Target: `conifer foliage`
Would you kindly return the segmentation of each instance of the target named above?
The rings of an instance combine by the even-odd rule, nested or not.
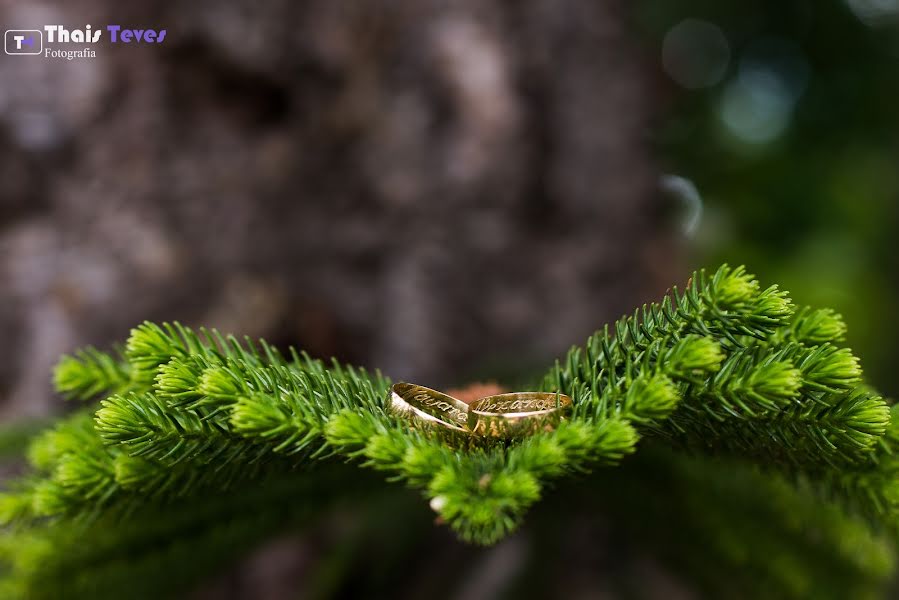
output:
[[[516,529],[553,480],[597,477],[615,465],[631,476],[605,495],[621,494],[608,510],[622,510],[641,473],[634,464],[675,464],[683,488],[696,495],[700,485],[729,490],[729,469],[709,466],[723,460],[759,466],[763,472],[749,475],[753,497],[786,498],[811,514],[819,504],[824,539],[837,540],[852,531],[865,556],[852,555],[853,590],[874,590],[892,570],[892,545],[899,523],[899,417],[892,419],[890,405],[863,382],[859,360],[841,344],[847,327],[831,309],[796,308],[778,286],[764,288],[742,268],[721,267],[712,274],[697,271],[685,287],[598,332],[551,367],[537,387],[573,397],[573,414],[556,428],[512,442],[416,429],[387,409],[390,381],[379,373],[313,359],[292,349],[285,355],[267,344],[173,324],[144,323],[135,328],[123,349],[108,354],[91,348],[61,359],[54,376],[60,394],[87,404],[31,441],[27,454],[32,472],[10,484],[0,499],[0,516],[6,524],[0,555],[7,563],[0,589],[24,597],[55,597],[64,584],[98,598],[115,581],[128,581],[120,561],[132,551],[134,572],[147,572],[179,557],[202,555],[213,565],[224,548],[255,540],[282,521],[293,523],[322,503],[322,490],[348,491],[359,485],[343,462],[379,472],[422,491],[439,517],[465,541],[492,545]],[[722,541],[707,519],[722,518],[722,506],[739,500],[710,501],[695,523],[702,535]],[[87,555],[69,551],[83,531],[98,531]],[[778,581],[779,591],[810,592],[788,574]],[[225,529],[214,527],[219,513],[236,515]],[[745,561],[754,548],[748,527],[745,553],[730,566]],[[161,550],[146,540],[182,540]],[[702,478],[681,465],[699,463]],[[740,530],[739,513],[730,525],[723,529]],[[752,555],[753,566],[765,559]]]

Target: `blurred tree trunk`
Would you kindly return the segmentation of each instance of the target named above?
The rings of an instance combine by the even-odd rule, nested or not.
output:
[[[672,262],[669,236],[662,223],[654,171],[644,139],[652,109],[648,73],[627,25],[624,2],[587,0],[531,0],[513,3],[246,0],[130,6],[106,0],[1,7],[3,20],[25,27],[49,23],[166,27],[163,45],[96,45],[96,60],[4,60],[0,80],[9,96],[1,111],[3,188],[0,192],[0,326],[8,352],[0,374],[10,410],[40,412],[48,408],[48,373],[57,354],[86,343],[106,345],[143,319],[175,319],[297,344],[311,351],[381,368],[393,376],[441,386],[491,366],[508,373],[543,363],[660,288]]]

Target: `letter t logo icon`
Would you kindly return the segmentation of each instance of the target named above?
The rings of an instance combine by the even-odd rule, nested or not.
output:
[[[5,50],[6,54],[41,54],[42,50],[42,32],[38,30],[7,30],[5,33]]]

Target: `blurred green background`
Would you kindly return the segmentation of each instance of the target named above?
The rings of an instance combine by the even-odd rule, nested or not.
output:
[[[658,67],[674,83],[668,101],[651,136],[664,170],[691,180],[701,196],[701,219],[689,232],[692,263],[713,265],[723,261],[748,265],[751,270],[791,291],[796,302],[836,308],[848,320],[848,342],[859,353],[870,379],[894,398],[899,391],[895,370],[899,353],[899,323],[895,310],[899,272],[895,233],[899,227],[899,37],[896,26],[899,3],[889,0],[849,0],[845,2],[641,2],[637,18],[659,60]],[[687,200],[683,209],[687,222],[694,209]]]

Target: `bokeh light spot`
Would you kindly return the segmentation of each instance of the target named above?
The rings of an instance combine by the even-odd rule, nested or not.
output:
[[[808,65],[801,50],[791,41],[765,37],[749,45],[741,58],[736,76],[726,85],[719,107],[719,116],[727,131],[747,144],[763,144],[773,141],[783,133],[788,126],[797,102],[806,88],[809,75]]]
[[[672,79],[685,88],[696,89],[713,86],[720,81],[726,73],[730,58],[730,47],[726,37],[719,27],[709,22],[691,18],[687,18],[671,28],[665,36],[662,47],[662,60],[665,71]]]
[[[869,26],[880,26],[891,22],[895,22],[899,16],[899,0],[846,0],[846,3],[850,9],[861,22]]]

